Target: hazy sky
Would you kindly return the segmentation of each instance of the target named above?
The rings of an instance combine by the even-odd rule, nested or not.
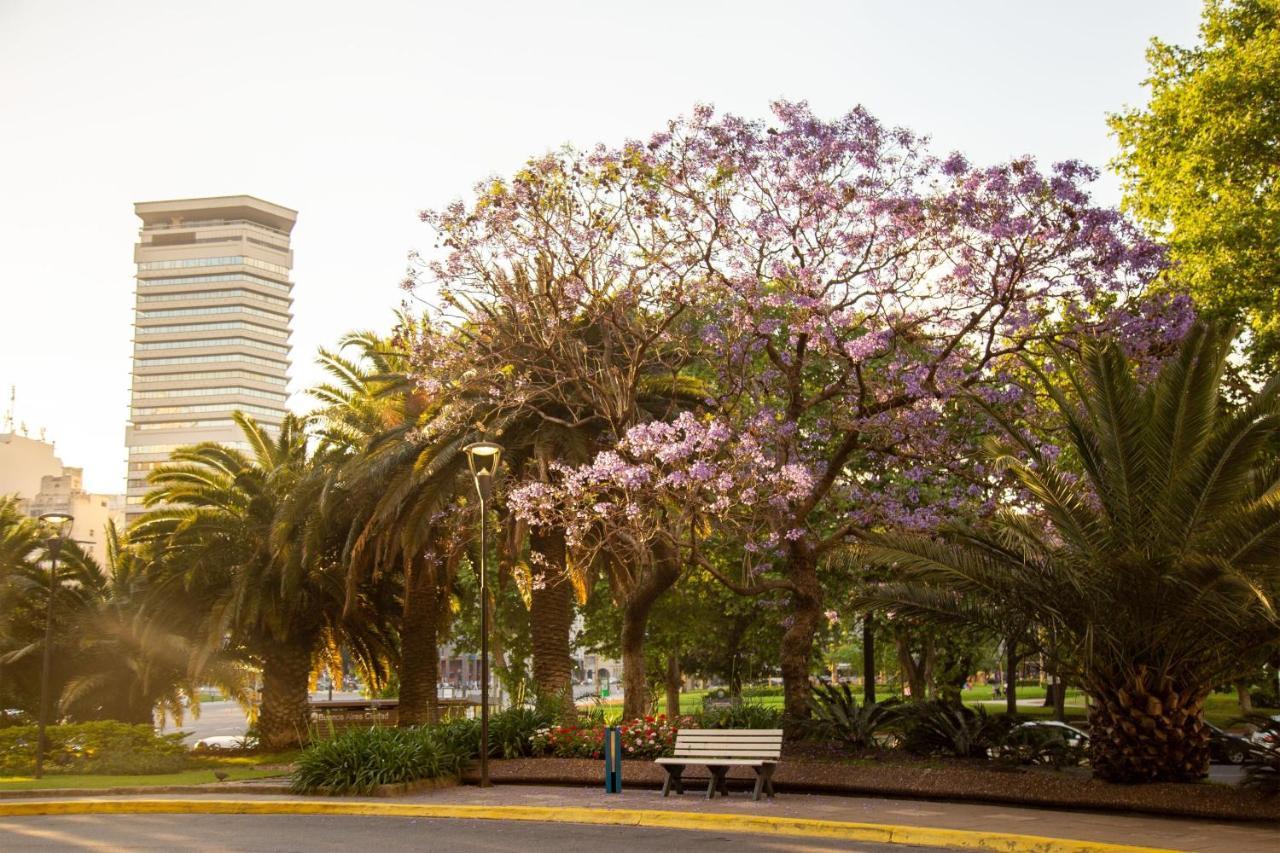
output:
[[[512,172],[529,157],[568,142],[583,144],[644,136],[698,102],[762,117],[773,98],[808,99],[821,114],[835,115],[860,102],[884,121],[931,134],[938,150],[959,149],[978,162],[1029,153],[1045,161],[1075,157],[1103,166],[1115,153],[1105,125],[1105,112],[1143,102],[1144,48],[1152,35],[1182,43],[1195,41],[1198,0],[847,2],[613,2],[609,0],[496,2],[141,2],[0,0],[0,412],[17,386],[17,419],[54,440],[65,464],[83,466],[92,491],[123,492],[134,283],[135,201],[247,193],[297,209],[292,391],[295,409],[309,407],[300,391],[316,378],[314,350],[352,328],[386,328],[398,303],[407,251],[432,245],[416,211],[444,205],[487,175]],[[1108,175],[1096,188],[1100,199],[1117,201],[1116,181]]]

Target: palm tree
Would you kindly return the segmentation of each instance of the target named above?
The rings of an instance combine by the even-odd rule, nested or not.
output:
[[[170,462],[155,469],[148,478],[155,487],[147,496],[147,504],[156,508],[139,520],[131,535],[165,549],[167,565],[181,576],[189,589],[209,602],[206,630],[211,642],[239,642],[262,667],[262,692],[258,718],[259,736],[264,746],[275,750],[303,741],[308,725],[308,685],[317,653],[348,627],[342,620],[345,583],[337,565],[296,559],[295,530],[282,524],[282,506],[307,481],[321,461],[309,451],[306,421],[289,414],[273,437],[260,423],[238,412],[234,416],[251,450],[247,453],[228,446],[206,443],[174,451]]]
[[[1145,388],[1116,342],[1087,342],[1064,382],[1054,382],[1033,366],[1061,418],[1066,447],[1055,459],[1012,424],[1004,424],[1007,439],[990,450],[1038,507],[1033,515],[1006,509],[988,529],[952,529],[939,539],[890,533],[865,536],[864,558],[896,572],[896,579],[868,596],[873,604],[896,611],[1005,622],[1011,614],[1037,625],[1062,671],[1072,673],[1089,696],[1093,771],[1102,779],[1125,782],[1191,780],[1206,774],[1210,755],[1202,703],[1212,688],[1246,671],[1280,642],[1276,603],[1280,588],[1280,465],[1265,450],[1280,434],[1280,377],[1275,377],[1235,412],[1225,408],[1219,390],[1232,336],[1218,328],[1197,327]]]
[[[110,523],[106,529],[107,563],[103,583],[95,587],[97,594],[76,614],[74,668],[61,693],[59,708],[73,719],[109,719],[152,725],[157,709],[181,724],[188,707],[198,714],[201,685],[214,685],[246,707],[251,704],[250,675],[246,662],[232,649],[210,645],[202,630],[203,603],[179,584],[164,584],[164,571],[156,568],[156,558],[130,542]]]
[[[399,599],[399,724],[407,726],[436,721],[439,641],[445,627],[453,579],[468,542],[466,519],[457,510],[458,476],[462,469],[461,440],[454,438],[423,438],[423,429],[441,409],[410,379],[408,359],[397,341],[362,331],[344,336],[337,352],[321,350],[320,363],[333,380],[310,391],[323,403],[320,434],[342,459],[332,469],[321,506],[327,528],[342,532],[339,548],[348,579],[348,607],[360,585],[394,589]],[[401,327],[412,325],[412,319],[401,314]],[[355,359],[342,354],[345,349],[356,350]]]

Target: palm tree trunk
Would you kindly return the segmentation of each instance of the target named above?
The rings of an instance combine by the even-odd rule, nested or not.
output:
[[[420,559],[411,569],[409,587],[406,591],[401,624],[401,650],[399,668],[400,689],[398,711],[398,725],[404,727],[431,724],[438,720],[437,686],[439,673],[438,618],[440,607],[440,592],[435,581],[435,575]]]
[[[1128,783],[1153,782],[1193,782],[1206,777],[1209,766],[1209,731],[1203,720],[1203,702],[1208,690],[1181,688],[1168,679],[1139,673],[1126,681],[1106,679],[1090,688],[1093,701],[1090,708],[1091,760],[1095,776],[1106,781]]]
[[[665,689],[666,697],[665,701],[666,715],[668,719],[674,721],[680,716],[681,673],[678,652],[672,650],[667,657],[667,667],[665,677]]]
[[[555,705],[561,718],[568,722],[576,716],[572,691],[573,664],[570,645],[573,616],[572,586],[565,572],[565,546],[563,530],[533,531],[530,537],[530,549],[541,554],[545,560],[541,578],[535,578],[531,595],[530,617],[533,676],[540,700]]]
[[[307,740],[309,724],[308,686],[312,665],[312,642],[275,643],[263,654],[262,697],[258,720],[259,739],[263,748],[269,750],[279,750],[299,745]]]

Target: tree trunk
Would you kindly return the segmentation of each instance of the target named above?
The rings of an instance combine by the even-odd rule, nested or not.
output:
[[[680,715],[681,672],[678,653],[673,650],[667,655],[667,667],[665,677],[665,691],[666,695],[665,704],[667,719],[675,721]]]
[[[1140,673],[1127,681],[1105,679],[1090,689],[1093,699],[1090,709],[1090,757],[1095,776],[1106,781],[1125,783],[1165,782],[1194,782],[1207,776],[1210,758],[1209,731],[1203,720],[1204,689],[1179,688],[1169,679]]]
[[[542,532],[535,530],[530,535],[530,550],[542,554],[544,561],[540,578],[535,570],[530,611],[533,677],[539,700],[555,706],[561,719],[567,722],[576,717],[572,689],[573,664],[570,645],[573,616],[572,586],[565,572],[565,545],[563,531],[555,530]]]
[[[864,704],[874,704],[876,700],[876,670],[875,659],[874,626],[872,612],[868,611],[864,616],[862,630],[864,694]]]
[[[675,584],[679,577],[680,567],[675,549],[657,544],[653,546],[654,559],[652,564],[626,596],[623,605],[621,639],[624,696],[623,720],[644,717],[647,709],[648,685],[645,668],[645,641],[649,615],[658,598]]]
[[[430,724],[438,721],[437,683],[439,679],[438,618],[440,610],[440,593],[434,573],[424,564],[426,560],[420,560],[412,567],[406,591],[401,625],[399,675],[400,687],[398,711],[398,725],[404,727]]]
[[[262,697],[258,720],[259,739],[263,748],[269,751],[295,747],[305,742],[308,735],[308,684],[312,666],[312,643],[279,643],[269,647],[263,656]]]
[[[899,630],[895,635],[896,648],[900,666],[910,689],[910,700],[914,702],[926,702],[931,666],[931,641],[927,641],[919,661],[916,660],[911,651],[909,638]]]
[[[1016,641],[1011,640],[1006,643],[1006,712],[1011,715],[1017,715],[1017,668],[1019,661]]]
[[[1235,686],[1237,693],[1238,701],[1242,715],[1246,715],[1253,712],[1253,705],[1249,690],[1249,684],[1246,682],[1236,682]]]
[[[810,713],[810,676],[815,634],[822,618],[822,592],[813,556],[797,547],[792,553],[787,565],[787,576],[793,586],[791,598],[791,622],[783,636],[781,646],[781,667],[784,695],[784,715],[793,720],[807,719]]]

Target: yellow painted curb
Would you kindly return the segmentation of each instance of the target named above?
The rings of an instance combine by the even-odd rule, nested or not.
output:
[[[997,833],[911,826],[733,814],[666,811],[659,810],[405,804],[340,801],[262,800],[255,801],[152,799],[115,800],[78,799],[74,800],[0,803],[0,817],[99,814],[257,814],[342,815],[522,821],[654,827],[901,844],[1016,853],[1177,853],[1155,848],[1007,833]]]

